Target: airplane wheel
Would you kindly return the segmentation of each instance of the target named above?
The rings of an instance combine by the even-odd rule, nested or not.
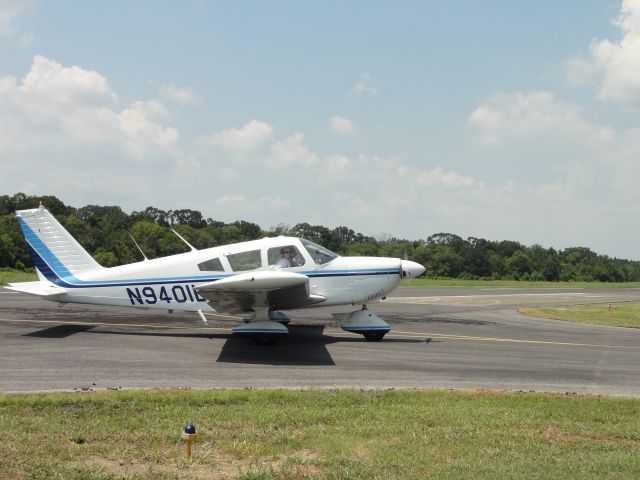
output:
[[[378,341],[382,340],[385,335],[386,332],[366,332],[368,333],[363,333],[364,338],[368,341]]]
[[[254,341],[256,345],[260,345],[264,346],[271,345],[275,344],[277,340],[277,337],[273,336],[257,336],[259,337],[254,337]]]

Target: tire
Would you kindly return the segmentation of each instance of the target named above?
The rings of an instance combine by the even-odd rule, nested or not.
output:
[[[382,340],[385,335],[386,332],[366,332],[368,333],[363,333],[364,338],[368,341],[378,341]]]

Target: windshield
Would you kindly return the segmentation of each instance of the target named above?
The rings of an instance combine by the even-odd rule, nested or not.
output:
[[[301,242],[316,264],[321,265],[328,263],[338,257],[338,255],[327,249],[319,245],[305,239],[301,239]]]

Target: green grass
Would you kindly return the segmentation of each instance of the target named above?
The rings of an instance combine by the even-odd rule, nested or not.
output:
[[[622,282],[618,283],[610,282],[561,282],[506,280],[482,280],[460,279],[442,279],[418,278],[410,280],[401,280],[401,287],[467,287],[490,288],[640,288],[640,282]]]
[[[221,391],[161,391],[10,395],[0,396],[0,478],[129,479],[225,478],[257,479],[464,478],[472,479],[523,478],[639,479],[640,473],[640,400],[571,395],[393,390],[387,391],[321,390],[299,391],[267,390],[229,390]],[[192,463],[186,462],[180,433],[183,426],[191,421],[199,428]]]
[[[640,302],[622,302],[624,303],[575,305],[554,307],[524,308],[519,309],[520,312],[531,316],[599,325],[640,328]]]
[[[9,283],[19,282],[34,281],[38,279],[37,275],[34,270],[29,271],[25,271],[7,268],[0,268],[0,285],[5,285]]]
[[[430,287],[434,288],[463,287],[494,288],[640,288],[640,282],[625,282],[621,283],[603,282],[547,282],[508,280],[477,280],[419,278],[410,280],[402,280],[401,287]],[[0,268],[0,285],[4,285],[9,283],[27,281],[33,281],[37,280],[37,276],[33,270],[27,272],[8,268]]]

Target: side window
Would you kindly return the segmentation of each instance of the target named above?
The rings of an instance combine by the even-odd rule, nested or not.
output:
[[[242,252],[234,254],[228,255],[227,258],[233,271],[237,272],[257,269],[262,267],[261,260],[260,250],[254,250],[252,251]]]
[[[207,271],[221,272],[225,271],[219,258],[214,258],[201,263],[197,265],[200,271]]]
[[[269,266],[277,266],[283,268],[287,268],[303,266],[305,263],[305,258],[296,247],[292,245],[280,247],[275,247],[268,250],[268,260]]]

